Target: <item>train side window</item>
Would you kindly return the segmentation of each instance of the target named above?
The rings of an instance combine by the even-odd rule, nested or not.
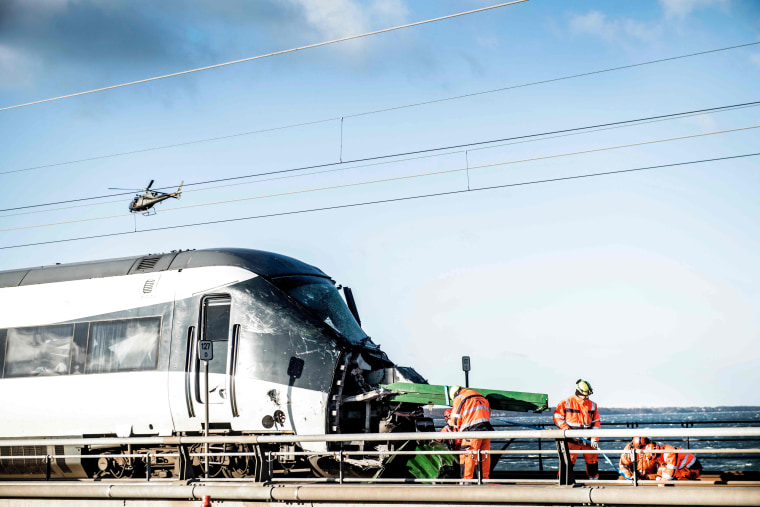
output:
[[[7,338],[4,374],[4,378],[51,375],[65,375],[69,373],[70,356],[74,325],[72,324],[7,329]]]
[[[205,299],[203,305],[203,340],[209,340],[214,342],[213,347],[213,358],[209,363],[209,372],[225,374],[227,367],[227,361],[230,319],[230,312],[231,302],[229,298],[220,298],[214,297]]]
[[[161,317],[147,317],[141,318],[95,322],[90,323],[88,347],[86,357],[86,373],[100,373],[149,370],[156,370],[158,363],[158,352],[160,339]]]

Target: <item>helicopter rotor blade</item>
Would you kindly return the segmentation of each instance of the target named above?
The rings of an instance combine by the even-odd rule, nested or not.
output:
[[[129,188],[113,187],[108,187],[109,190],[121,190],[136,191],[140,191],[144,189],[141,189]]]
[[[145,190],[149,190],[152,186],[154,182],[154,180],[151,180],[149,184],[146,188]]]

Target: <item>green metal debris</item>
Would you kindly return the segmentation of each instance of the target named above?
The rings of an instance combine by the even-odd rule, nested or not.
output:
[[[491,410],[516,411],[528,412],[529,411],[540,412],[548,409],[548,394],[510,391],[476,388],[472,389],[482,394],[489,402]],[[399,382],[380,387],[398,393],[389,398],[393,401],[427,405],[449,405],[451,400],[447,400],[446,391],[448,386]]]
[[[438,478],[443,477],[451,471],[458,470],[458,460],[454,455],[448,454],[433,455],[423,454],[418,454],[407,462],[407,467],[409,474],[416,478]],[[422,443],[418,442],[414,449],[416,452],[423,451],[444,451],[449,449],[446,446],[438,442],[431,441],[431,442]]]
[[[457,477],[459,465],[457,456],[450,454],[427,455],[429,454],[403,455],[393,454],[385,463],[382,470],[375,474],[375,478],[380,476],[387,477],[412,477],[422,479],[431,479],[453,477]],[[427,451],[448,451],[447,447],[442,443],[433,441],[427,442],[414,442],[410,441],[405,443],[397,450],[402,451],[412,450],[416,452]]]

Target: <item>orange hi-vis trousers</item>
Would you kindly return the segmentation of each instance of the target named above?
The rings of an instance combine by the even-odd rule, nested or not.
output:
[[[484,451],[490,451],[491,439],[463,439],[461,450],[470,452],[460,455],[460,467],[464,468],[462,476],[463,479],[470,479],[474,478],[477,465],[478,456],[477,451],[481,451],[480,455],[482,464],[483,479],[488,479],[490,475],[490,453]]]
[[[598,455],[593,453],[581,455],[585,461],[586,465],[586,472],[589,479],[599,479],[598,466]],[[592,446],[584,443],[578,444],[569,441],[568,446],[569,450],[595,450]],[[576,464],[578,454],[571,454],[571,462],[573,466]]]

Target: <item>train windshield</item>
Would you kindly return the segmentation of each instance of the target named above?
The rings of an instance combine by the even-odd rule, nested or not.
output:
[[[330,279],[312,276],[293,276],[274,279],[273,283],[290,295],[305,307],[320,320],[334,329],[352,343],[361,344],[369,341],[367,336],[356,321],[339,292]]]

